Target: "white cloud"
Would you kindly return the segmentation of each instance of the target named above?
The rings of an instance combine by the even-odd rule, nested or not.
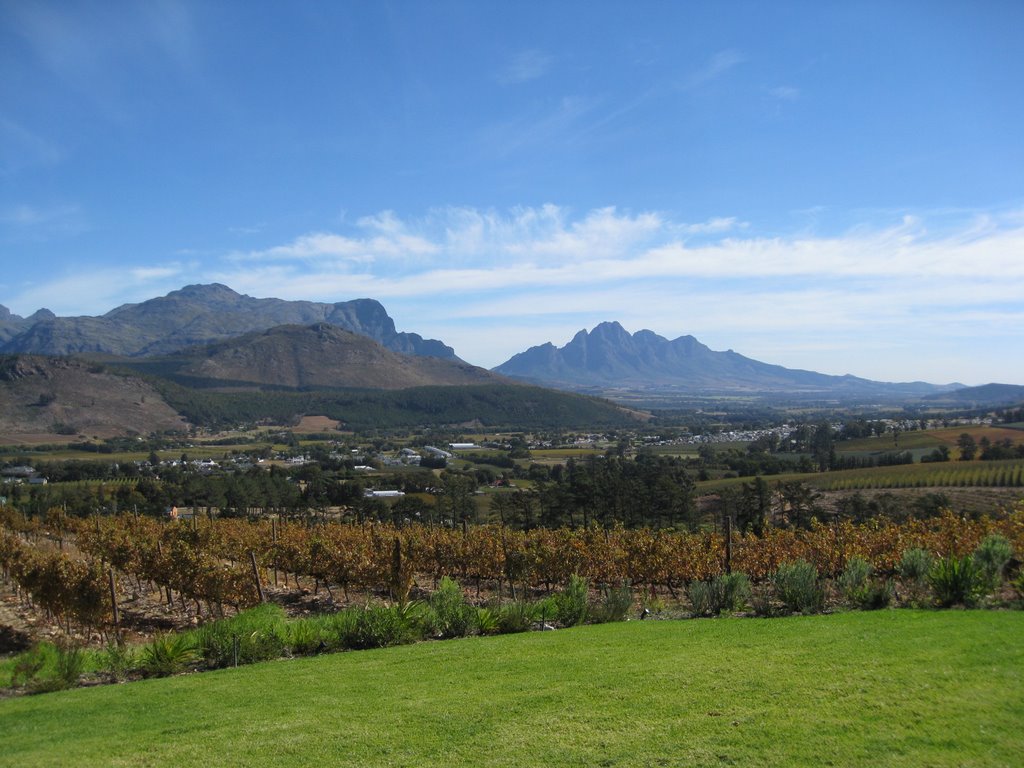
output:
[[[12,306],[32,311],[59,296],[67,303],[53,311],[99,314],[122,302],[143,300],[189,282],[222,282],[247,295],[335,302],[364,296],[382,300],[400,328],[443,339],[468,361],[492,367],[527,347],[549,341],[563,345],[578,329],[616,319],[630,330],[649,329],[668,337],[691,334],[715,349],[731,348],[766,362],[884,379],[927,378],[937,381],[1024,380],[1024,364],[1006,352],[1024,347],[1024,220],[1018,211],[898,217],[886,226],[858,226],[842,234],[764,236],[734,216],[715,217],[696,223],[681,221],[663,212],[628,212],[608,207],[577,213],[554,204],[501,211],[463,207],[437,208],[414,220],[389,211],[359,218],[341,232],[313,232],[248,253],[235,252],[191,266],[174,263],[107,274],[68,277],[23,291]],[[932,362],[949,358],[957,350],[968,373]],[[1002,347],[980,360],[986,345],[996,340]]]

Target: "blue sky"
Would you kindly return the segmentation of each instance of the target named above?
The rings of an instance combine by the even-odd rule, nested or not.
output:
[[[608,319],[673,338],[690,333],[714,349],[732,349],[765,362],[889,381],[1024,382],[1024,3],[1016,2],[785,3],[681,2],[61,2],[0,0],[0,303],[23,317],[44,306],[61,315],[99,314],[194,283],[220,282],[251,296],[330,301],[376,297],[404,330],[444,340],[465,360],[488,368],[537,343],[565,344],[578,330]]]

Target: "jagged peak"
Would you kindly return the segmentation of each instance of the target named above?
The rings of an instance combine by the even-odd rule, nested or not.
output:
[[[27,320],[34,323],[37,322],[43,322],[56,319],[57,315],[47,308],[41,308],[28,317]]]

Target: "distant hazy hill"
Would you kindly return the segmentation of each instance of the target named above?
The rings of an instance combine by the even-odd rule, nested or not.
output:
[[[285,325],[182,351],[169,356],[128,362],[132,368],[177,380],[210,386],[219,383],[232,387],[268,387],[300,389],[348,388],[397,389],[433,385],[449,386],[509,382],[505,378],[455,359],[442,359],[396,353],[367,337],[324,323],[308,326]]]
[[[1024,402],[1024,386],[994,383],[984,385],[964,388],[951,392],[933,395],[927,398],[965,405],[1013,405]]]
[[[671,341],[646,329],[630,335],[617,321],[598,324],[590,333],[582,329],[565,347],[557,348],[551,343],[533,347],[493,369],[497,373],[523,380],[573,389],[595,388],[645,390],[669,388],[679,391],[720,393],[737,392],[788,392],[827,393],[831,395],[903,394],[919,396],[947,390],[951,388],[923,383],[888,384],[850,376],[834,376],[763,363],[731,351],[713,351],[692,336],[683,336]]]
[[[89,353],[132,357],[165,354],[199,344],[204,344],[282,325],[326,323],[369,337],[395,352],[456,360],[453,349],[436,340],[427,340],[416,334],[397,332],[393,321],[379,302],[371,299],[361,299],[333,304],[268,298],[260,299],[242,295],[221,284],[190,286],[138,304],[126,304],[101,316],[58,317],[47,310],[41,310],[28,318],[17,317],[0,305],[0,352],[66,355]]]

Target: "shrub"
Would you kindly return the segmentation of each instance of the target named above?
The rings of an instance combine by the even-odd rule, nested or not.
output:
[[[555,597],[555,618],[557,622],[566,627],[576,626],[585,623],[588,612],[588,582],[578,575],[572,574],[564,590]]]
[[[929,588],[929,575],[934,565],[934,556],[926,550],[919,548],[912,548],[904,551],[900,561],[897,566],[897,572],[907,591],[910,604],[919,604],[924,602]]]
[[[314,655],[328,649],[329,630],[322,618],[318,617],[296,619],[288,622],[285,626],[285,631],[282,639],[289,654],[301,656]]]
[[[31,686],[37,683],[39,674],[46,665],[50,648],[38,643],[15,657],[14,663],[11,675],[11,687],[26,686]]]
[[[429,632],[432,613],[429,605],[421,600],[408,601],[396,605],[395,609],[400,619],[417,639],[423,639]]]
[[[866,589],[869,583],[873,568],[866,560],[860,557],[853,557],[848,561],[844,570],[837,580],[836,585],[843,600],[856,607],[858,595]]]
[[[878,580],[872,578],[873,568],[867,561],[859,557],[854,557],[849,562],[837,581],[837,587],[844,602],[850,607],[865,610],[877,610],[888,606],[891,602],[893,595],[892,583],[888,580]]]
[[[135,654],[131,647],[121,642],[113,642],[108,644],[104,650],[99,653],[98,660],[101,669],[107,673],[116,681],[120,681],[124,679],[135,663]]]
[[[772,578],[776,596],[786,609],[792,612],[809,613],[821,612],[824,604],[824,591],[819,582],[817,571],[811,563],[801,559],[794,562],[781,564]]]
[[[498,618],[494,612],[489,608],[485,607],[477,608],[477,624],[480,634],[485,635],[496,634],[499,630]]]
[[[157,676],[162,677],[180,673],[196,661],[198,656],[191,639],[187,635],[179,634],[166,634],[155,638],[143,648],[140,660],[142,672],[148,676]]]
[[[86,657],[84,651],[80,646],[69,643],[62,643],[57,646],[56,663],[56,675],[53,681],[55,689],[64,689],[76,687],[84,670]]]
[[[344,647],[358,650],[388,647],[412,643],[417,639],[417,635],[405,620],[400,610],[390,606],[367,606],[363,608],[354,608],[341,612],[349,615],[353,618],[346,622],[347,632],[340,638]]]
[[[849,562],[837,581],[837,586],[844,602],[850,607],[865,610],[876,610],[887,607],[893,599],[893,588],[891,580],[881,580],[872,578],[874,568],[865,560],[855,556]]]
[[[992,590],[996,589],[1002,585],[1007,567],[1014,554],[1011,542],[1005,537],[999,534],[990,534],[980,542],[974,553],[973,558],[981,573],[987,587]]]
[[[912,548],[904,551],[897,567],[897,571],[902,579],[908,582],[915,582],[919,584],[927,583],[928,576],[934,564],[934,558],[930,552],[921,548]]]
[[[695,580],[689,584],[687,591],[691,604],[692,615],[696,617],[717,615],[720,610],[720,603],[717,592],[711,582]]]
[[[195,643],[200,654],[209,666],[217,668],[253,663],[278,658],[284,654],[287,631],[284,612],[279,606],[267,603],[244,611],[230,618],[216,621],[195,632]]]
[[[746,574],[741,572],[735,572],[719,576],[716,580],[720,582],[719,588],[722,596],[723,609],[727,611],[739,611],[745,609],[751,594],[751,587],[750,582]]]
[[[750,603],[755,615],[761,618],[770,618],[776,615],[776,609],[772,599],[772,591],[769,585],[763,584],[751,590]]]
[[[513,601],[501,605],[496,612],[497,632],[501,634],[519,633],[529,631],[536,618],[535,607],[524,601]]]
[[[441,579],[438,589],[430,596],[429,604],[432,615],[428,620],[428,624],[435,634],[445,638],[464,637],[472,632],[476,624],[476,609],[467,603],[461,588],[457,582],[446,576]]]
[[[628,581],[617,587],[613,586],[605,589],[600,602],[590,608],[590,619],[596,623],[612,622],[625,620],[633,604],[633,596],[631,587]]]
[[[718,575],[708,582],[698,581],[691,582],[687,590],[690,598],[694,616],[716,616],[725,611],[742,610],[746,605],[751,593],[749,580],[743,572]]]
[[[956,605],[973,606],[984,591],[985,579],[983,573],[975,563],[973,557],[968,555],[961,558],[949,556],[936,562],[929,574],[929,582],[936,602],[942,607],[949,607]]]

